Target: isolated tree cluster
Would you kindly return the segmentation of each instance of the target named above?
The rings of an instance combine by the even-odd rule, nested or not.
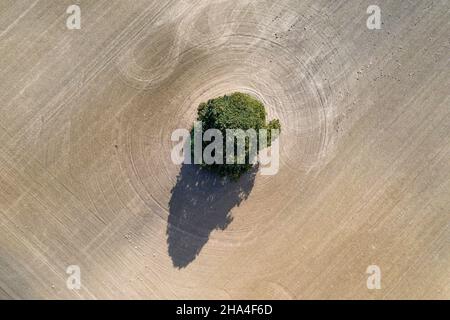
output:
[[[253,128],[258,134],[260,129],[267,129],[267,141],[266,145],[270,146],[272,141],[276,139],[276,136],[271,136],[271,129],[276,129],[281,130],[281,126],[278,119],[272,120],[266,124],[266,113],[264,105],[258,100],[247,94],[236,92],[230,95],[226,95],[213,99],[209,100],[205,103],[201,103],[198,108],[198,115],[197,120],[202,122],[202,129],[203,133],[209,129],[217,129],[221,131],[223,138],[223,145],[226,146],[227,134],[226,129],[239,129],[246,131]],[[203,164],[201,165],[222,176],[226,176],[234,180],[238,179],[244,173],[251,169],[253,165],[250,160],[249,154],[250,146],[250,140],[247,138],[245,148],[245,164],[237,164],[237,157],[232,164],[226,164],[225,154],[223,154],[223,164]],[[260,148],[259,139],[256,147],[259,154]],[[203,150],[208,143],[203,142]]]

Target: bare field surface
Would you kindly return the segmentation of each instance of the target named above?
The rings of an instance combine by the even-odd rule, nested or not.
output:
[[[450,298],[450,7],[448,1],[380,1],[382,30],[369,30],[366,26],[368,1],[278,1],[222,0],[192,1],[118,0],[76,1],[81,8],[81,30],[66,29],[67,8],[73,2],[64,0],[0,0],[0,298],[98,299],[189,298],[353,299]],[[251,173],[235,186],[218,186],[214,178],[171,163],[171,131],[192,126],[199,102],[235,91],[250,93],[265,103],[269,118],[281,119],[280,172],[272,177]],[[367,266],[378,265],[382,271],[381,290],[367,290]],[[66,286],[68,265],[81,266],[81,290],[69,290]]]

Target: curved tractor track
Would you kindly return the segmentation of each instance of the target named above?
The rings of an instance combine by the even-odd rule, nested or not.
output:
[[[4,0],[0,6],[0,289],[1,298],[292,298],[450,298],[450,215],[450,136],[449,61],[450,9],[447,1],[380,1],[382,29],[370,31],[366,26],[368,1],[270,1],[230,0],[188,1],[115,0],[79,1],[82,17],[81,30],[66,30],[67,1],[45,0]],[[224,185],[216,178],[191,167],[174,165],[170,160],[172,131],[192,126],[199,102],[235,91],[247,92],[265,103],[269,119],[278,118],[282,124],[279,173],[273,176],[262,176],[256,169],[238,182]],[[382,287],[378,290],[368,290],[366,269],[372,264],[381,267]],[[68,265],[81,267],[81,290],[69,290],[66,285]]]

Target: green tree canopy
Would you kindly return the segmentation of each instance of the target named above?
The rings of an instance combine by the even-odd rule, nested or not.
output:
[[[247,94],[236,92],[230,95],[226,95],[213,99],[209,100],[205,103],[201,103],[198,108],[198,115],[197,120],[202,122],[202,129],[203,133],[209,129],[216,129],[220,130],[223,136],[223,146],[225,146],[227,137],[226,132],[227,129],[241,129],[245,131],[249,129],[253,129],[258,133],[260,129],[268,129],[268,137],[267,146],[277,137],[271,137],[270,129],[282,129],[278,119],[266,123],[266,112],[264,106],[261,102]],[[203,164],[203,166],[223,176],[227,176],[234,180],[239,178],[242,174],[249,170],[252,166],[249,160],[249,148],[250,150],[249,140],[246,140],[245,154],[246,160],[244,164],[235,163],[231,164],[225,164],[225,151],[223,155],[224,159],[223,164]],[[204,142],[203,149],[209,144]],[[257,152],[259,152],[259,143],[257,147]],[[192,137],[194,131],[192,129]],[[195,140],[191,139],[192,143]]]

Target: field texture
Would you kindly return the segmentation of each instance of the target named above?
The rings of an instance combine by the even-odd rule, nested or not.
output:
[[[139,0],[0,0],[0,298],[95,299],[193,298],[364,299],[434,298],[450,300],[450,5],[448,1],[295,0],[179,0],[175,1]],[[265,103],[269,119],[278,118],[282,125],[279,174],[266,177],[254,171],[236,183],[222,185],[217,179],[190,166],[172,164],[172,131],[192,126],[199,102],[235,91],[247,92]],[[66,9],[76,3],[81,9],[81,30],[68,30]],[[368,5],[381,7],[381,30],[369,30],[366,25]],[[373,264],[381,269],[381,289],[368,290],[366,269]],[[80,266],[81,290],[70,290],[66,284],[69,265]]]

